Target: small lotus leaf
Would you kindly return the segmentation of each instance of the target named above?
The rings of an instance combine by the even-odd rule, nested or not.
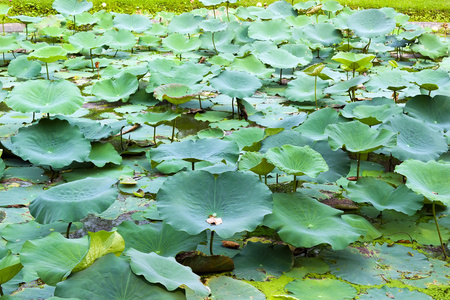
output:
[[[37,77],[40,74],[42,67],[40,63],[35,61],[29,61],[26,56],[21,56],[11,61],[8,67],[8,75],[16,77],[22,79],[29,79]]]
[[[113,21],[114,22],[114,26],[118,29],[120,29],[132,31],[139,33],[143,32],[152,27],[152,24],[149,18],[143,15],[137,14],[130,15],[128,14],[116,14]]]
[[[200,39],[195,37],[188,39],[182,34],[178,33],[173,33],[168,36],[162,40],[162,45],[166,48],[172,51],[176,54],[181,54],[183,53],[197,50],[200,47],[201,43]]]
[[[162,222],[139,225],[137,225],[130,221],[126,221],[121,223],[117,231],[124,237],[126,249],[134,248],[139,251],[147,253],[154,252],[159,255],[166,256],[171,256],[175,257],[180,251],[192,251],[196,249],[199,244],[206,241],[206,235],[203,233],[196,235],[190,235],[183,231],[176,231],[169,225]]]
[[[325,130],[325,134],[328,135],[328,140],[332,150],[345,147],[346,151],[357,153],[364,153],[371,152],[384,146],[392,147],[396,145],[397,139],[396,133],[385,129],[377,130],[370,127],[358,121],[354,121],[350,122],[333,124],[328,125]]]
[[[417,160],[410,159],[405,161],[395,168],[395,172],[407,177],[406,185],[415,192],[422,195],[431,201],[438,201],[443,203],[447,206],[450,205],[450,185],[446,184],[450,181],[450,164],[446,163],[442,163],[431,160],[425,163]]]
[[[325,108],[309,114],[305,122],[292,130],[299,132],[304,136],[310,138],[314,140],[323,140],[327,139],[327,135],[325,133],[325,128],[330,124],[332,124],[345,121],[345,119],[340,116],[338,112],[331,108]]]
[[[387,18],[385,13],[384,13],[379,9],[368,9],[359,11],[358,11],[351,16],[347,21],[348,27],[355,32],[355,34],[361,37],[369,38],[373,38],[385,35],[392,31],[395,27],[396,23],[394,19]]]
[[[161,101],[166,100],[173,104],[177,105],[185,103],[189,101],[198,95],[198,93],[196,93],[188,86],[183,84],[173,83],[169,83],[171,84],[162,85],[154,89],[154,94],[155,98]]]
[[[264,64],[258,59],[253,55],[250,55],[243,58],[235,58],[231,64],[229,69],[248,72],[257,76],[261,78],[269,77],[274,71],[274,69],[270,69],[266,68]]]
[[[105,36],[109,38],[109,40],[107,44],[110,48],[117,50],[129,50],[133,48],[136,44],[136,37],[130,31],[123,29],[117,31],[115,30],[110,30],[104,33],[104,37]]]
[[[93,3],[85,0],[55,0],[52,5],[53,9],[54,9],[60,13],[70,15],[77,15],[81,13],[89,10],[93,7]]]
[[[210,82],[213,88],[218,90],[223,94],[225,94],[231,97],[241,98],[249,97],[253,95],[255,91],[263,85],[257,77],[246,72],[236,71],[231,71],[225,70],[215,77],[210,80]]]
[[[66,239],[59,233],[54,232],[44,238],[25,242],[20,253],[21,262],[25,267],[33,269],[45,283],[53,286],[67,277],[75,266],[81,261],[88,251],[88,240],[87,236],[80,239]]]
[[[346,248],[348,244],[355,241],[363,232],[350,226],[343,220],[339,216],[344,212],[330,207],[300,193],[294,193],[292,194],[274,194],[273,200],[274,204],[273,213],[265,217],[264,224],[276,230],[283,241],[297,247],[312,247],[324,243],[330,244],[332,248],[337,250]]]
[[[185,231],[191,234],[197,234],[207,229],[213,230],[224,239],[230,237],[237,233],[245,230],[252,231],[260,224],[264,216],[271,212],[272,203],[270,190],[253,175],[232,171],[222,173],[217,177],[205,171],[192,171],[179,173],[166,180],[158,192],[157,197],[157,206],[162,218],[176,229]],[[212,216],[221,218],[223,223],[219,225],[209,224],[206,220]],[[181,214],[177,211],[177,207],[183,210]],[[177,185],[177,189],[172,188]],[[230,185],[234,188],[229,189]]]
[[[146,280],[152,283],[160,283],[165,286],[168,291],[172,291],[183,285],[191,289],[199,296],[208,296],[211,290],[202,284],[198,275],[194,274],[190,268],[180,264],[172,257],[167,257],[161,256],[155,253],[143,253],[134,249],[130,249],[124,254],[130,258],[130,264],[131,268],[135,274],[144,276]]]
[[[8,252],[8,254],[0,260],[0,285],[1,285],[7,282],[16,276],[16,275],[23,267],[18,256],[14,255],[10,252]]]
[[[274,165],[268,162],[264,155],[258,152],[246,152],[241,158],[239,162],[239,169],[242,170],[249,170],[259,175],[266,175],[272,171],[275,167]]]
[[[71,115],[83,105],[84,100],[78,87],[74,84],[65,80],[54,81],[44,80],[34,80],[32,81],[28,81],[17,86],[13,90],[6,101],[6,104],[17,111],[24,112],[29,112],[46,113]]]
[[[329,87],[324,90],[325,93],[334,94],[346,93],[347,92],[352,89],[356,89],[357,86],[363,84],[369,80],[370,78],[367,76],[360,75],[355,77],[354,77],[349,80],[337,83],[332,86]]]
[[[323,158],[319,153],[307,146],[301,147],[290,145],[285,145],[280,148],[271,148],[266,152],[265,156],[269,162],[276,166],[279,169],[287,174],[300,176],[303,175],[307,175],[311,177],[317,177],[319,173],[328,171],[328,166]]]
[[[92,87],[92,93],[101,100],[105,100],[109,102],[114,102],[120,100],[126,102],[130,96],[132,94],[138,90],[139,84],[136,76],[126,72],[120,76],[114,79],[107,79],[96,82]]]
[[[86,160],[92,162],[96,166],[100,168],[104,166],[108,163],[112,163],[118,165],[122,162],[122,158],[110,143],[102,143],[98,142],[92,144],[91,152]]]
[[[169,292],[162,286],[148,283],[143,277],[135,275],[132,271],[128,262],[125,258],[117,258],[114,254],[110,253],[95,261],[93,265],[83,271],[75,273],[66,280],[58,283],[54,295],[58,297],[65,298],[75,297],[79,299],[104,300],[105,299],[117,300],[122,299],[144,299],[155,300],[159,299],[172,300],[178,300],[185,299],[185,295],[181,291],[173,292]]]
[[[264,130],[256,127],[249,128],[242,128],[225,137],[223,140],[228,141],[235,141],[238,145],[240,150],[249,151],[253,148],[258,148],[254,150],[259,150],[259,148],[255,143],[257,143],[264,139],[265,135]]]
[[[144,123],[151,126],[158,126],[162,124],[167,121],[171,121],[175,119],[180,116],[180,115],[176,113],[171,110],[169,110],[163,113],[154,113],[138,114],[137,116],[131,115],[127,118],[128,123],[138,123],[140,124]]]
[[[221,31],[227,29],[228,26],[227,23],[222,22],[218,19],[208,19],[210,20],[206,20],[200,23],[200,27],[203,31],[208,32],[216,32]]]
[[[353,52],[338,52],[337,54],[332,57],[332,59],[338,62],[339,62],[349,69],[352,70],[358,71],[366,69],[372,66],[371,62],[375,57],[375,55],[369,54],[356,54]]]
[[[118,195],[118,191],[113,185],[117,180],[108,177],[102,178],[87,178],[59,185],[51,188],[40,194],[29,206],[30,212],[35,218],[38,223],[47,224],[60,220],[68,222],[72,222],[81,220],[89,214],[100,213],[107,209],[116,199]]]
[[[55,62],[59,60],[63,60],[67,59],[67,51],[62,48],[63,47],[57,46],[45,46],[34,51],[26,57],[30,60],[35,59],[36,59],[41,61],[45,63],[50,63]]]
[[[83,135],[78,128],[70,125],[67,121],[61,120],[57,120],[41,119],[38,123],[30,126],[21,128],[17,134],[11,138],[15,153],[23,159],[28,160],[33,164],[42,165],[48,165],[54,168],[62,168],[68,165],[74,161],[83,162],[89,154],[91,147],[89,141],[85,139]]]
[[[350,284],[334,279],[326,278],[321,279],[312,279],[296,280],[287,284],[285,288],[297,298],[300,299],[310,300],[321,299],[327,300],[342,299],[353,299],[357,295],[357,291]]]
[[[90,32],[79,32],[69,37],[69,42],[75,46],[78,47],[89,50],[90,49],[94,49],[102,46],[105,45],[109,42],[109,37],[105,36],[97,36],[92,32],[88,31]]]
[[[285,92],[286,98],[292,101],[296,101],[300,102],[305,101],[314,101],[316,98],[319,99],[323,98],[326,95],[322,92],[328,86],[328,82],[319,78],[317,80],[317,84],[315,88],[315,78],[307,75],[304,73],[300,73],[297,77],[297,79],[293,80],[288,83],[288,87]]]

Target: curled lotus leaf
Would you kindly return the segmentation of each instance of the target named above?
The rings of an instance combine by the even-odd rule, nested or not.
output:
[[[17,111],[24,112],[32,112],[70,115],[83,106],[84,100],[79,89],[75,84],[65,80],[54,81],[44,80],[34,80],[32,81],[28,81],[19,85],[14,88],[6,102],[7,105]]]
[[[18,134],[12,137],[11,140],[15,154],[26,160],[38,165],[47,165],[59,169],[69,165],[74,161],[81,162],[85,161],[91,150],[91,145],[78,128],[70,125],[67,121],[55,119],[54,120],[42,119],[38,123],[28,127],[20,128]]]
[[[154,89],[154,94],[155,98],[161,101],[166,100],[173,104],[177,105],[185,103],[189,101],[199,94],[195,92],[188,86],[183,84],[173,83],[168,84],[162,85]]]
[[[239,169],[242,170],[249,170],[259,175],[266,175],[272,171],[275,167],[274,165],[268,162],[264,155],[258,152],[246,152],[241,158],[239,162]]]
[[[394,19],[387,18],[385,13],[384,13],[379,9],[368,9],[366,10],[362,10],[355,13],[347,20],[347,24],[350,29],[354,31],[357,36],[368,38],[373,38],[385,35],[392,31],[395,27],[396,23]]]
[[[332,59],[338,62],[339,62],[348,69],[357,71],[362,70],[362,69],[371,67],[372,65],[371,61],[375,58],[375,55],[369,54],[362,54],[358,53],[358,54],[351,52],[338,52],[337,54],[332,57]]]

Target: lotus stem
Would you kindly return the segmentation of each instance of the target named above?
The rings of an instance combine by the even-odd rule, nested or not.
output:
[[[32,119],[31,123],[33,123],[35,120],[35,112],[33,112],[32,115]]]
[[[49,80],[49,76],[48,63],[45,63],[47,76],[47,80]]]
[[[214,17],[216,20],[215,6],[214,4],[213,6],[213,11]]]
[[[234,98],[232,98],[232,104],[231,102],[232,106],[232,117],[234,120]]]
[[[259,180],[262,181],[262,175],[259,175]]]
[[[175,134],[176,118],[173,120],[173,125],[172,136],[171,143],[173,143]],[[177,111],[178,107],[178,105],[176,105],[176,110],[174,111]]]
[[[279,174],[276,174],[276,184],[280,183],[279,182]]]
[[[293,191],[295,194],[297,187],[297,179],[296,175],[294,175],[293,186]]]
[[[319,76],[315,76],[315,91],[314,89],[315,100],[316,110],[318,110],[317,95],[317,77]]]
[[[89,49],[90,54],[90,58],[91,62],[92,71],[95,72],[93,59],[92,56],[92,49],[93,48]]]
[[[211,230],[210,246],[210,254],[211,256],[214,255],[213,252],[213,246],[214,232],[215,231]]]
[[[5,63],[5,54],[6,53],[2,52],[3,59],[3,63]]]
[[[5,21],[5,16],[3,16],[2,21],[3,35],[5,35],[5,29],[4,25]]]
[[[352,95],[350,89],[348,92],[351,102],[353,102],[353,100]]]
[[[28,30],[27,23],[25,23],[26,39],[27,41],[28,35]]]
[[[371,43],[371,38],[369,38],[369,42],[368,43],[363,49],[363,53],[368,53],[369,48]]]
[[[74,26],[74,32],[76,32],[76,18],[74,14],[73,18]]]
[[[264,175],[264,180],[266,186],[267,184],[267,175],[268,174]]]
[[[441,246],[443,254],[444,254],[444,259],[447,260],[448,258],[448,257],[445,250],[445,246],[444,246],[440,230],[437,219],[435,209],[435,204],[433,201],[432,206],[433,215],[437,230],[440,241]]]
[[[201,98],[201,97],[202,96],[198,95],[199,104],[199,108],[202,109]]]
[[[226,4],[226,10],[228,22],[230,22],[229,11],[229,1],[227,1]]]
[[[123,145],[123,128],[126,126],[122,126],[120,130],[120,144],[122,152],[124,150]]]
[[[360,171],[360,167],[361,153],[357,153],[357,177],[356,181],[357,180],[359,179]]]
[[[195,162],[191,162],[192,166],[192,169],[194,172],[195,168]]]
[[[282,85],[282,69],[280,69],[280,75],[279,84]]]
[[[4,295],[3,290],[0,284],[0,296],[3,296]]]
[[[73,222],[69,222],[66,233],[66,238],[69,239],[69,234],[72,223]]]
[[[153,141],[155,145],[157,144],[156,139],[156,126],[152,127],[154,128],[153,133]]]
[[[320,58],[320,49],[317,49],[317,57],[315,58]]]
[[[113,57],[117,57],[116,56],[119,50],[117,49]]]
[[[55,173],[56,173],[50,165],[49,168],[51,170],[52,174],[51,175],[50,182],[53,182]]]
[[[212,32],[212,42],[214,49],[216,53],[217,56],[218,54],[218,52],[216,48],[214,37],[214,32]]]

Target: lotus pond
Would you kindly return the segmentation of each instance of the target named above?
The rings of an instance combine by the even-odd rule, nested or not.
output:
[[[0,280],[2,299],[403,299],[450,299],[450,282],[447,249],[450,237],[450,165],[448,152],[450,120],[449,40],[407,22],[409,17],[389,9],[350,10],[334,1],[276,2],[266,7],[227,7],[236,1],[202,0],[205,8],[178,15],[162,12],[152,17],[103,12],[88,13],[93,4],[84,0],[56,0],[52,6],[61,14],[44,18],[17,16],[26,26],[25,32],[0,35],[0,47],[2,54],[0,104]],[[9,7],[1,6],[0,13],[5,17]]]

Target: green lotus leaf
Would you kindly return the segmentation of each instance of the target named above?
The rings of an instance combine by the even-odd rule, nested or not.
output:
[[[16,111],[25,112],[31,112],[70,115],[82,107],[84,100],[79,89],[75,84],[65,80],[54,81],[44,80],[35,80],[31,81],[28,81],[17,86],[13,89],[5,103]]]
[[[280,43],[281,41],[289,39],[291,37],[290,32],[290,27],[285,21],[280,19],[272,20],[261,22],[252,22],[248,29],[248,36],[253,39],[267,41],[272,41],[275,43]]]
[[[428,125],[441,130],[450,131],[450,121],[448,117],[450,110],[450,97],[438,95],[438,96],[431,97],[423,95],[419,95],[409,99],[405,106],[404,110],[407,114],[417,119],[425,121]]]
[[[393,99],[381,98],[374,98],[371,100],[365,100],[351,103],[347,104],[341,112],[342,116],[349,119],[356,119],[361,122],[370,126],[378,124],[388,120],[390,117],[398,115],[402,113],[402,108],[396,105],[395,101]]]
[[[355,241],[363,232],[352,227],[339,217],[344,212],[330,207],[304,195],[299,193],[294,193],[290,194],[273,194],[273,200],[274,206],[273,213],[265,217],[264,224],[276,230],[283,241],[297,247],[304,247],[309,248],[324,243],[330,244],[333,249],[337,250],[346,248],[348,244]]]
[[[79,25],[93,25],[99,22],[100,22],[101,18],[99,14],[92,14],[88,12],[82,12],[81,14],[77,15],[76,19],[76,23]]]
[[[23,267],[18,256],[14,255],[10,252],[8,252],[8,254],[0,260],[0,285],[4,284],[10,280],[15,277],[15,276]]]
[[[203,233],[195,235],[191,235],[183,231],[176,231],[169,225],[162,222],[138,225],[130,221],[126,221],[121,223],[117,231],[124,237],[126,249],[134,248],[139,251],[147,253],[154,252],[159,255],[166,256],[171,256],[175,257],[180,251],[192,251],[196,249],[199,244],[206,241],[206,234]]]
[[[267,151],[265,155],[268,161],[284,172],[290,175],[297,175],[295,176],[307,175],[311,177],[317,177],[321,172],[325,172],[329,170],[328,166],[323,158],[319,153],[307,146],[301,147],[289,145],[285,145],[279,148],[272,148]]]
[[[205,18],[193,14],[188,12],[178,15],[174,16],[166,28],[172,33],[189,34],[193,34],[199,32],[199,26]]]
[[[201,139],[210,138],[215,138],[220,139],[224,137],[225,136],[225,132],[221,129],[217,128],[208,128],[206,129],[201,130],[197,133],[197,137]]]
[[[347,67],[348,69],[357,71],[362,70],[366,68],[370,68],[372,65],[371,61],[375,58],[375,55],[369,54],[364,54],[358,53],[358,54],[351,52],[338,52],[337,54],[332,57],[332,59],[343,64],[343,66]]]
[[[1,179],[4,173],[4,171],[6,167],[5,163],[4,162],[2,158],[1,160],[1,155],[3,151],[3,149],[1,149],[0,154],[0,179]]]
[[[63,60],[67,59],[67,51],[62,48],[63,47],[57,46],[45,46],[34,51],[26,57],[30,60],[32,59],[36,59],[45,63],[50,63],[55,62],[59,60]]]
[[[363,217],[359,215],[349,214],[345,214],[340,217],[345,221],[351,226],[358,229],[365,231],[363,241],[371,241],[382,236],[382,233],[371,224],[368,220]]]
[[[425,162],[438,159],[440,155],[448,151],[448,147],[447,140],[441,132],[431,127],[427,126],[427,123],[421,120],[416,119],[403,114],[392,116],[385,124],[384,122],[380,127],[394,132],[398,132],[397,139],[397,145],[393,147],[387,147],[387,151],[391,152],[392,156],[402,161],[409,159],[415,159]]]
[[[328,125],[345,121],[345,119],[339,115],[339,113],[335,110],[331,108],[325,108],[309,114],[305,122],[297,127],[293,129],[293,130],[298,132],[305,136],[314,140],[323,140],[327,139],[327,135],[325,133],[325,129]]]
[[[287,284],[285,288],[295,297],[299,299],[311,300],[318,299],[332,300],[337,299],[353,299],[357,294],[356,289],[349,284],[335,279],[325,278],[320,279],[304,279],[302,280],[298,279],[294,281]]]
[[[357,86],[363,84],[369,80],[370,78],[367,76],[360,75],[349,79],[349,80],[337,83],[332,86],[328,87],[324,90],[325,93],[332,94],[338,94],[347,93],[349,90],[356,89]]]
[[[208,279],[207,283],[211,290],[212,296],[217,299],[245,299],[262,300],[266,299],[265,295],[260,291],[252,285],[243,281],[234,279],[230,277],[226,276],[219,276],[217,277],[212,277]],[[187,297],[191,293],[187,292]]]
[[[390,185],[384,181],[371,177],[363,177],[355,183],[351,182],[347,187],[348,197],[353,201],[359,203],[371,203],[379,212],[388,209],[392,209],[406,214],[410,216],[414,215],[423,205],[423,196],[414,193],[404,185],[400,185],[395,189]]]
[[[176,159],[182,159],[194,163],[200,161],[206,161],[214,163],[224,160],[234,163],[238,160],[239,154],[239,149],[237,145],[234,141],[228,141],[205,139],[201,139],[197,140],[188,140],[176,143],[159,145],[159,147],[150,149],[147,155],[152,164],[158,164],[164,161],[168,161]]]
[[[200,0],[201,3],[205,6],[215,6],[220,4],[226,1],[220,0]]]
[[[173,104],[177,105],[185,103],[189,101],[198,95],[198,93],[196,93],[188,86],[183,84],[173,83],[169,83],[171,84],[162,85],[154,89],[154,94],[155,98],[161,101],[166,100]]]
[[[280,245],[268,243],[256,242],[248,242],[244,248],[242,249],[240,253],[233,257],[233,259],[235,266],[233,273],[237,278],[241,279],[259,281],[264,281],[270,276],[280,277],[282,273],[290,270],[293,264],[293,255],[288,245]]]
[[[432,59],[437,59],[446,55],[448,50],[446,46],[437,35],[425,33],[420,36],[418,40],[420,44],[415,44],[410,47],[414,52],[418,52],[424,56],[428,57]]]
[[[413,190],[415,192],[422,195],[431,201],[439,201],[446,205],[450,205],[450,187],[447,183],[450,181],[450,164],[437,162],[431,160],[425,163],[417,160],[410,159],[405,161],[395,168],[395,172],[407,177],[406,186]]]
[[[241,158],[239,162],[239,169],[242,170],[249,170],[259,175],[266,175],[272,171],[275,167],[274,165],[268,162],[264,155],[258,152],[246,152]]]
[[[5,4],[1,4],[0,7],[0,15],[6,15],[11,7],[10,6]]]
[[[0,52],[7,52],[15,50],[19,48],[19,46],[17,43],[16,37],[12,35],[2,35],[4,36],[0,36]]]
[[[341,43],[343,36],[340,30],[336,29],[332,24],[326,23],[319,23],[317,24],[310,24],[302,27],[303,37],[308,39],[311,43],[319,43],[325,46],[330,46]]]
[[[90,65],[91,63],[83,57],[80,56],[75,58],[66,60],[64,63],[64,67],[68,69],[69,70],[76,70],[83,69]]]
[[[411,77],[407,71],[401,71],[396,69],[396,70],[389,71],[383,72],[371,77],[371,78],[365,85],[368,91],[377,91],[381,90],[386,89],[393,91],[398,91],[404,89],[410,85],[410,81]]]
[[[217,177],[205,171],[180,172],[166,180],[158,192],[157,197],[157,207],[162,218],[177,230],[181,230],[193,235],[209,229],[214,231],[223,238],[228,238],[238,232],[254,230],[261,222],[264,216],[272,211],[271,191],[253,175],[230,171],[222,173]],[[221,218],[223,223],[216,225],[209,224],[206,220],[211,216]],[[181,214],[176,208],[182,209]]]
[[[21,263],[27,268],[32,268],[46,284],[54,286],[59,282],[65,279],[71,272],[74,267],[81,261],[88,251],[88,237],[86,236],[80,239],[66,239],[59,233],[54,232],[44,238],[25,242],[20,253]]]
[[[290,53],[286,50],[282,49],[275,49],[267,52],[262,53],[257,56],[262,62],[276,68],[284,69],[285,68],[295,68],[304,61],[302,59]]]
[[[93,7],[93,3],[85,0],[55,0],[52,5],[53,9],[54,9],[60,13],[70,15],[77,15],[89,10]]]
[[[377,130],[370,127],[358,121],[353,121],[351,122],[332,124],[328,125],[325,130],[325,134],[328,135],[328,139],[331,149],[335,150],[340,148],[344,148],[348,151],[355,153],[366,153],[371,152],[384,146],[391,147],[395,146],[397,142],[397,134],[391,131],[385,129]]]
[[[347,21],[348,27],[355,32],[355,34],[361,37],[369,38],[373,38],[385,35],[391,32],[395,28],[396,24],[394,19],[387,18],[385,14],[379,9],[368,9],[355,12]]]
[[[308,46],[307,46],[303,44],[284,44],[279,48],[287,51],[301,60],[299,65],[307,65],[312,62],[313,57],[312,53]]]
[[[98,142],[91,145],[92,146],[91,151],[89,155],[86,160],[92,162],[96,166],[100,168],[104,166],[108,163],[112,163],[118,165],[120,165],[122,161],[122,158],[115,149],[110,143],[102,143]]]
[[[130,73],[125,72],[120,76],[114,79],[107,79],[96,82],[92,87],[91,92],[98,98],[110,102],[114,102],[120,100],[126,102],[130,96],[132,94],[138,90],[139,84],[136,76]]]
[[[143,15],[137,14],[130,15],[128,14],[116,14],[113,21],[114,22],[114,26],[118,29],[120,29],[132,31],[139,33],[143,32],[151,28],[152,24],[149,18]]]
[[[287,276],[293,278],[300,279],[304,277],[309,273],[324,274],[328,272],[329,268],[327,264],[321,260],[317,258],[313,257],[301,257],[299,256],[295,258],[293,268],[289,271],[283,274]]]
[[[110,137],[114,132],[117,133],[121,130],[118,127],[113,133],[113,129],[109,125],[103,124],[94,120],[83,118],[66,117],[59,115],[55,117],[61,120],[65,120],[69,122],[73,126],[77,126],[80,130],[86,139],[92,142],[95,141],[99,141],[106,138]]]
[[[42,67],[40,63],[35,61],[29,61],[26,56],[20,56],[9,63],[8,68],[8,74],[11,76],[16,77],[22,79],[31,79],[36,77],[40,74]]]
[[[199,26],[204,32],[216,32],[225,30],[228,26],[227,23],[222,22],[218,19],[208,19],[210,20],[205,20],[200,23]]]
[[[89,214],[100,213],[106,210],[116,199],[118,195],[118,191],[116,187],[112,186],[117,180],[108,177],[100,178],[91,178],[87,178],[62,184],[51,188],[40,194],[29,206],[30,213],[34,216],[36,221],[42,224],[48,224],[57,221],[73,222],[81,220]]]
[[[344,7],[336,1],[330,0],[332,1],[327,1],[323,3],[322,8],[322,10],[330,12],[335,13],[338,11],[343,9]]]
[[[413,74],[415,78],[414,82],[422,88],[430,92],[438,90],[442,88],[441,94],[446,94],[445,87],[450,87],[450,78],[449,74],[446,70],[440,69],[434,70],[430,69],[426,69]]]
[[[236,71],[231,71],[225,70],[215,77],[210,79],[210,83],[213,88],[218,90],[220,93],[228,95],[230,97],[243,99],[243,98],[252,96],[262,85],[260,81],[257,77],[246,72]]]
[[[322,90],[328,86],[328,82],[317,77],[317,85],[315,90],[315,78],[308,75],[304,73],[299,73],[297,79],[293,80],[288,83],[288,87],[285,91],[286,98],[292,101],[296,101],[300,102],[307,101],[314,101],[316,95],[317,99],[321,99],[325,97],[325,95]]]
[[[360,294],[359,299],[363,300],[376,299],[380,299],[378,300],[385,299],[385,300],[392,299],[403,299],[426,300],[432,300],[432,297],[418,291],[411,291],[406,288],[399,288],[383,286],[380,288],[374,288],[367,290],[367,294]]]
[[[160,125],[164,123],[164,122],[171,121],[175,119],[180,116],[180,115],[176,113],[171,110],[169,110],[163,113],[150,113],[134,115],[130,115],[127,119],[128,123],[137,123],[141,124],[144,123],[151,126],[155,127]]]
[[[164,257],[154,253],[143,253],[134,249],[130,249],[124,254],[130,258],[130,265],[132,270],[135,274],[144,276],[146,280],[152,283],[159,283],[165,286],[168,291],[172,291],[183,285],[191,289],[199,296],[208,296],[210,293],[210,289],[203,285],[198,275],[194,274],[190,268],[180,264],[172,257]]]
[[[89,250],[81,261],[74,267],[72,271],[73,273],[81,271],[87,268],[94,263],[95,260],[105,255],[105,254],[112,253],[119,257],[124,250],[125,246],[124,238],[123,240],[122,236],[115,231],[109,232],[103,230],[96,232],[88,232],[89,240]]]
[[[170,50],[175,54],[181,54],[183,53],[197,50],[201,46],[201,42],[199,38],[194,37],[189,39],[184,36],[183,34],[177,33],[173,33],[168,36],[162,40],[162,45],[166,48]]]
[[[310,76],[320,76],[321,72],[324,70],[325,66],[325,64],[321,63],[316,63],[318,64],[314,64],[303,70],[304,73]],[[332,78],[328,78],[326,79],[330,79]]]
[[[110,39],[106,36],[97,36],[92,32],[88,31],[90,32],[79,32],[69,37],[69,42],[74,46],[89,50],[101,47],[109,43]]]
[[[173,292],[169,292],[162,286],[148,283],[143,277],[135,275],[132,271],[128,262],[125,258],[117,258],[114,254],[110,253],[94,261],[93,265],[83,271],[75,273],[66,280],[57,284],[54,295],[58,297],[65,298],[75,297],[79,299],[87,299],[98,300],[109,299],[113,300],[126,299],[141,299],[158,300],[156,299],[178,300],[185,299],[185,295],[181,291]]]
[[[82,162],[86,159],[90,152],[91,148],[89,141],[85,139],[83,135],[78,128],[70,125],[67,121],[57,120],[41,119],[38,123],[27,127],[20,128],[18,134],[12,137],[11,140],[15,153],[23,159],[29,161],[34,164],[41,165],[47,165],[59,169],[69,165],[74,161]]]
[[[225,137],[223,140],[228,141],[235,141],[238,145],[240,150],[248,151],[252,151],[252,148],[258,148],[254,150],[259,150],[259,147],[254,143],[257,143],[264,139],[265,135],[264,131],[260,128],[254,127],[249,128],[242,128]]]
[[[115,30],[109,30],[104,33],[104,37],[105,36],[109,38],[109,40],[107,44],[110,48],[117,50],[129,50],[133,48],[136,44],[136,37],[128,30],[122,29],[117,31]]]
[[[157,36],[149,34],[147,35],[139,36],[139,39],[138,44],[142,46],[149,47],[159,47],[157,46],[161,45],[161,38]]]

